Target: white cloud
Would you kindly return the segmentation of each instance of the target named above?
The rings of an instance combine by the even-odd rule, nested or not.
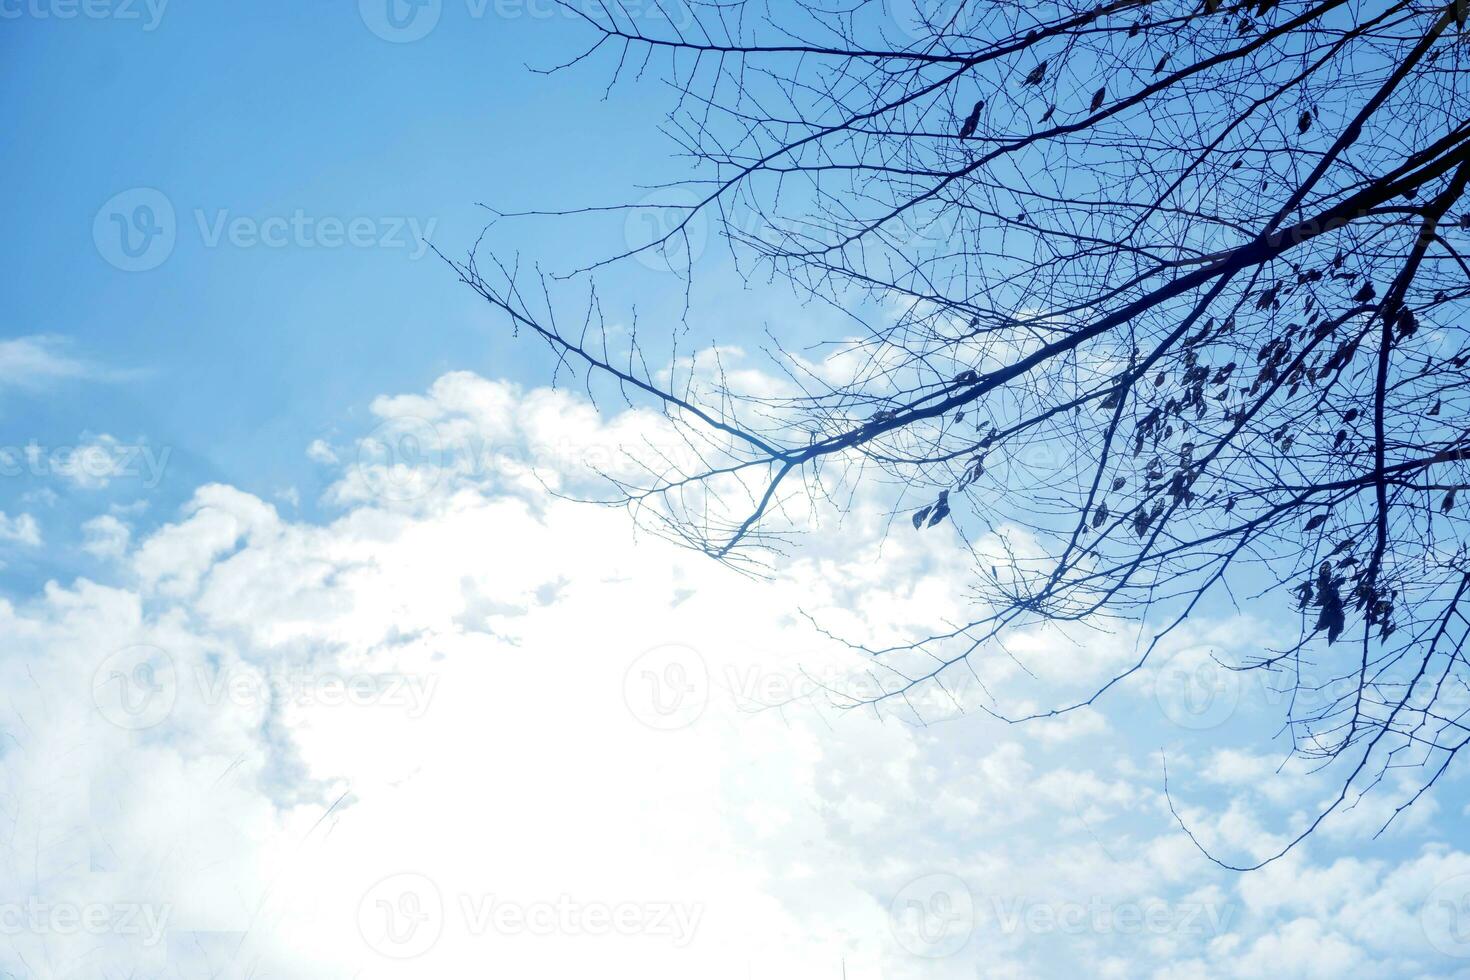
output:
[[[53,335],[31,335],[23,337],[0,340],[0,387],[9,386],[28,388],[38,388],[54,382],[73,380],[114,380],[124,376],[121,372],[106,368],[72,354],[67,339]]]
[[[131,535],[131,527],[108,513],[88,520],[81,525],[85,540],[82,546],[83,550],[97,558],[109,559],[120,558],[126,551]]]
[[[339,461],[336,452],[328,443],[321,439],[315,439],[308,446],[306,452],[309,459],[324,465],[333,465]]]
[[[884,624],[933,622],[957,608],[943,553],[909,535],[884,540],[881,513],[855,513],[842,547],[781,566],[776,583],[756,582],[633,530],[623,513],[548,498],[526,470],[575,481],[580,459],[658,428],[637,415],[600,421],[575,399],[451,374],[424,395],[379,400],[380,418],[425,420],[452,451],[433,458],[392,431],[347,463],[332,496],[347,506],[326,526],[284,519],[270,504],[230,486],[202,486],[173,522],[134,542],[116,517],[97,517],[83,528],[99,552],[119,559],[115,583],[52,584],[30,601],[1,605],[4,755],[1,872],[25,897],[152,909],[167,939],[25,928],[0,955],[0,964],[26,973],[42,962],[57,975],[384,977],[582,976],[743,978],[1052,976],[1098,968],[1107,976],[1242,976],[1278,963],[1277,976],[1306,976],[1363,955],[1388,968],[1445,961],[1411,934],[1426,896],[1470,857],[1442,847],[1401,863],[1282,864],[1278,877],[1235,878],[1212,867],[1167,823],[1149,747],[1133,748],[1106,706],[1041,729],[1007,726],[932,692],[873,708],[831,709],[826,690],[860,687],[872,663],[805,626],[797,608],[832,616],[858,634]],[[1246,847],[1262,838],[1261,815],[1239,802],[1210,826]],[[1012,653],[1096,669],[1073,647],[1031,636]],[[1120,706],[1128,721],[1168,719],[1148,692]],[[976,670],[1003,685],[1026,678],[1005,658]],[[1111,665],[1128,642],[1096,643],[1095,658]]]
[[[0,512],[0,542],[8,542],[31,546],[39,546],[42,540],[39,525],[35,518],[28,514],[19,514],[12,518],[7,516],[4,512]]]
[[[1356,947],[1318,920],[1302,918],[1287,923],[1279,929],[1259,938],[1236,961],[1237,976],[1246,977],[1292,977],[1307,980],[1330,980],[1351,974],[1366,975],[1363,950]]]

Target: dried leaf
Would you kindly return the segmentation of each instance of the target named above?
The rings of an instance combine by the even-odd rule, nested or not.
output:
[[[983,98],[975,103],[970,113],[964,121],[961,129],[959,135],[961,139],[969,138],[975,133],[978,126],[979,117],[984,105]]]
[[[939,496],[932,510],[927,526],[931,528],[943,521],[950,513],[950,508],[948,502],[949,491],[940,491]]]

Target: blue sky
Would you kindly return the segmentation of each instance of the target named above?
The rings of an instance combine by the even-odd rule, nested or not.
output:
[[[0,147],[8,203],[0,315],[0,629],[6,633],[0,803],[13,843],[0,857],[0,963],[19,976],[351,976],[569,975],[866,977],[1105,976],[1339,976],[1350,964],[1382,977],[1466,975],[1470,943],[1454,928],[1470,894],[1459,777],[1376,841],[1398,783],[1272,871],[1243,879],[1212,869],[1176,830],[1161,794],[1161,748],[1193,824],[1231,854],[1259,853],[1331,791],[1330,780],[1281,764],[1280,695],[1212,668],[1210,650],[1248,654],[1279,638],[1284,625],[1213,610],[1100,711],[1020,730],[929,700],[916,713],[827,711],[810,680],[863,679],[863,665],[806,629],[799,608],[854,636],[934,623],[961,610],[962,554],[941,536],[887,538],[883,499],[861,497],[843,534],[793,558],[768,585],[632,534],[623,514],[549,500],[539,478],[575,490],[573,458],[668,434],[642,412],[598,416],[576,392],[547,392],[548,356],[508,331],[414,236],[415,229],[458,258],[487,223],[481,202],[508,210],[624,202],[685,173],[657,129],[668,93],[652,82],[604,91],[607,65],[543,77],[525,69],[564,61],[589,36],[547,3],[432,0],[397,34],[374,3],[250,5],[0,2],[0,47],[11,135]],[[737,277],[708,239],[686,347],[832,335],[834,316]],[[1132,656],[1136,640],[1121,627],[1111,633],[1015,637],[1038,678],[987,663],[983,679],[1017,699],[1066,699]],[[117,929],[90,946],[55,928],[6,932],[9,897],[137,907],[170,921],[164,943]],[[637,241],[617,215],[588,222],[501,222],[492,233],[497,250],[564,264]],[[684,298],[679,277],[634,263],[603,281],[610,307],[634,302],[652,334],[676,324]],[[445,456],[407,475],[375,466],[370,432],[425,424],[445,443]],[[142,677],[169,696],[155,715],[110,712],[98,689]],[[580,914],[628,914],[642,931],[601,944],[557,911],[566,895]],[[410,899],[435,928],[403,943],[373,917]],[[498,902],[560,923],[539,938],[479,916]],[[1096,924],[1094,909],[1161,912],[1160,930]],[[168,225],[172,246],[131,257],[121,244]],[[365,704],[328,695],[346,682],[366,684]],[[1091,925],[1058,933],[1046,917],[1076,913]],[[788,711],[748,710],[798,693]]]
[[[385,391],[420,387],[451,366],[527,381],[543,376],[546,362],[532,345],[514,343],[434,255],[418,255],[415,228],[457,257],[473,241],[488,217],[477,201],[510,209],[606,202],[673,173],[646,87],[602,102],[588,91],[590,76],[533,77],[523,66],[551,64],[584,36],[563,14],[547,18],[545,5],[474,8],[461,0],[445,5],[434,31],[412,43],[390,43],[372,33],[352,5],[266,4],[245,16],[222,6],[166,5],[156,19],[143,5],[100,8],[110,16],[61,18],[45,4],[3,23],[4,70],[15,134],[0,153],[15,234],[1,246],[12,284],[2,302],[9,335],[61,335],[71,356],[129,376],[113,384],[70,385],[44,400],[14,387],[0,395],[0,444],[71,445],[84,430],[171,447],[167,480],[152,494],[165,506],[183,499],[201,480],[220,479],[267,494],[296,485],[308,507],[321,487],[300,447],[359,418],[369,399]],[[93,241],[93,223],[106,201],[136,188],[156,188],[175,208],[177,241],[164,263],[143,273],[110,266]],[[299,215],[308,228],[277,247],[213,236],[221,218],[260,223]],[[322,221],[369,221],[366,246],[321,247],[315,229]],[[562,251],[540,224],[517,227],[514,246],[539,256]]]

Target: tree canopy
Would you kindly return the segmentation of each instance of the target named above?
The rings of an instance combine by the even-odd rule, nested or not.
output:
[[[1130,617],[1147,631],[1139,660],[1084,698],[1041,714],[1084,706],[1143,665],[1162,638],[1209,604],[1262,611],[1299,624],[1295,641],[1230,665],[1333,694],[1292,703],[1289,730],[1296,753],[1341,769],[1341,791],[1316,821],[1404,766],[1422,766],[1424,793],[1467,743],[1467,544],[1470,350],[1462,325],[1470,290],[1464,193],[1470,178],[1470,92],[1463,2],[1013,2],[1009,0],[892,0],[887,4],[726,2],[649,12],[611,4],[575,8],[592,43],[558,68],[663,80],[678,96],[664,129],[690,166],[679,197],[640,203],[676,214],[655,238],[570,273],[594,296],[574,318],[512,257],[477,253],[455,264],[462,278],[519,329],[546,340],[563,364],[661,408],[689,452],[642,457],[641,478],[616,477],[618,496],[691,545],[732,564],[754,561],[783,541],[787,508],[820,500],[840,508],[842,487],[880,488],[910,534],[953,523],[973,557],[973,619],[870,654],[904,667],[888,698],[943,679],[1010,629]],[[830,340],[840,355],[819,362],[770,338],[788,388],[749,392],[724,374],[650,363],[640,342],[611,340],[595,293],[598,277],[649,253],[675,254],[696,220],[712,225],[751,282],[780,277],[851,325]],[[1022,528],[1026,542],[1000,557],[976,544],[975,530]]]

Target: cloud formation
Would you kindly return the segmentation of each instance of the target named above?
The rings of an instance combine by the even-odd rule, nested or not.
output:
[[[0,388],[13,387],[32,389],[41,388],[56,382],[82,380],[117,380],[126,374],[74,355],[66,338],[49,334],[36,334],[20,337],[0,340]]]
[[[1301,799],[1267,792],[1265,763],[1190,727],[1172,688],[1158,677],[1122,691],[1099,711],[1015,728],[977,710],[985,695],[1021,700],[1102,675],[1134,649],[1125,636],[1020,635],[1007,653],[977,664],[973,680],[860,709],[833,708],[830,692],[887,691],[895,676],[813,629],[806,615],[849,636],[944,620],[964,602],[937,536],[886,535],[882,509],[860,505],[837,546],[797,555],[761,583],[636,531],[624,514],[548,496],[545,485],[575,486],[590,459],[616,460],[621,445],[659,437],[659,422],[634,411],[604,420],[575,396],[452,373],[421,395],[379,399],[377,430],[312,457],[341,469],[328,495],[342,510],[325,526],[285,519],[270,503],[226,485],[201,486],[173,522],[136,540],[115,517],[90,522],[87,535],[116,577],[51,584],[39,595],[1,606],[4,770],[3,967],[32,976],[529,977],[734,977],[1335,976],[1451,975],[1463,964],[1459,925],[1470,859],[1422,823],[1394,857],[1354,857],[1362,836],[1326,841],[1250,877],[1214,869],[1173,826],[1159,788],[1158,745],[1185,771],[1196,752],[1201,831],[1248,848],[1268,839]],[[1247,642],[1258,627],[1238,619],[1194,626],[1170,655],[1211,643]]]

